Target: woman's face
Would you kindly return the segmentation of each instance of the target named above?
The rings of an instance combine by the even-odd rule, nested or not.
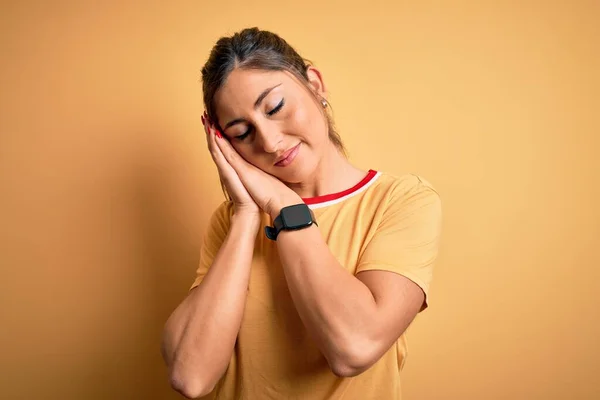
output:
[[[215,95],[215,101],[218,123],[226,137],[241,156],[253,165],[285,182],[298,183],[308,178],[318,165],[328,146],[332,145],[328,137],[328,126],[319,102],[314,97],[293,75],[287,72],[235,69]],[[308,71],[310,85],[319,96],[324,96],[324,87],[319,71],[310,67]]]

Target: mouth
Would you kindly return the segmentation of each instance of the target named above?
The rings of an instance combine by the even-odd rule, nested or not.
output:
[[[284,167],[290,164],[296,157],[299,151],[300,147],[300,142],[299,144],[288,150],[280,156],[277,160],[274,165],[280,167]]]

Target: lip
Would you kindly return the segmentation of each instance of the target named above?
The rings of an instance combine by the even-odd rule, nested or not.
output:
[[[290,164],[296,157],[299,151],[300,146],[300,142],[299,144],[288,150],[283,154],[282,155],[274,165],[280,167],[284,167]]]

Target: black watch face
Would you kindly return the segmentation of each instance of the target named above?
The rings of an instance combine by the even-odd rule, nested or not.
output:
[[[312,222],[312,217],[308,206],[304,205],[297,205],[284,208],[281,213],[281,218],[284,226],[289,228],[300,227],[306,226]]]

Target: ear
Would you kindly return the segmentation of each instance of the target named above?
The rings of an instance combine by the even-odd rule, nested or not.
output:
[[[326,98],[326,89],[324,81],[321,72],[316,68],[312,66],[308,66],[307,71],[308,81],[310,86],[313,90],[319,97]]]

